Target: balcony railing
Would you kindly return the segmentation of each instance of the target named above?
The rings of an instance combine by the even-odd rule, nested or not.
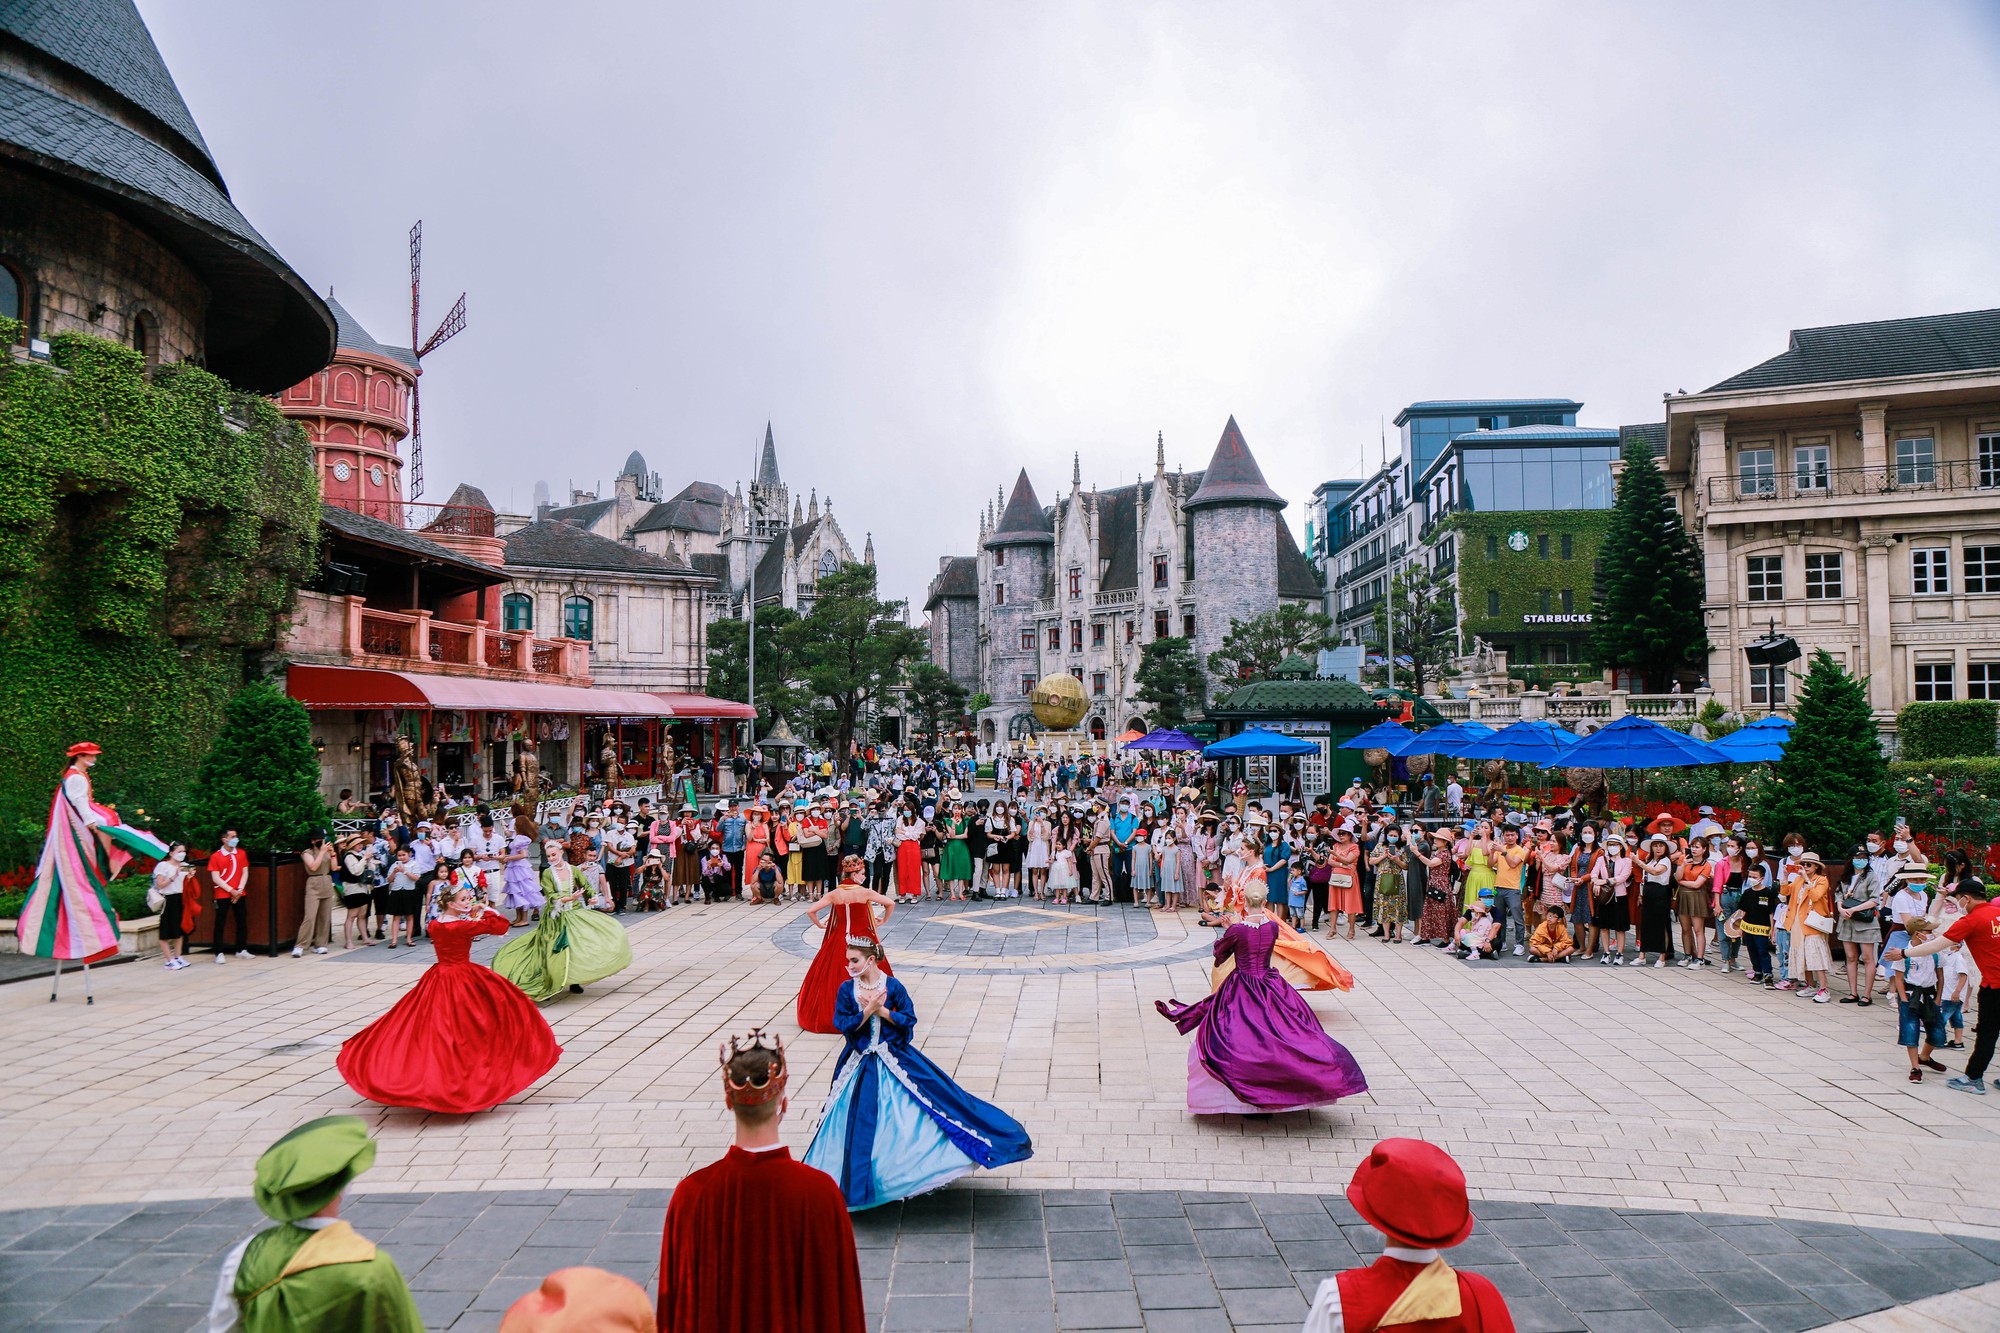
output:
[[[407,658],[413,656],[415,620],[409,617],[387,613],[363,611],[360,616],[360,649],[364,654]]]
[[[470,665],[472,661],[472,649],[473,631],[433,621],[429,627],[428,658],[434,662],[458,665]]]
[[[2000,459],[1975,462],[1912,462],[1870,467],[1803,469],[1769,473],[1739,474],[1707,478],[1706,501],[1712,506],[1770,503],[1776,501],[1814,501],[1908,495],[2000,492]]]
[[[1118,590],[1093,593],[1093,608],[1110,608],[1131,606],[1136,604],[1138,594],[1133,590]]]
[[[496,670],[530,676],[559,678],[568,683],[589,684],[588,644],[568,639],[541,639],[527,632],[503,632],[480,625],[436,620],[428,613],[402,613],[367,607],[359,597],[317,598],[338,616],[345,614],[344,630],[337,622],[328,626],[327,644],[341,643],[346,657],[387,658],[411,664],[466,668],[471,675]]]

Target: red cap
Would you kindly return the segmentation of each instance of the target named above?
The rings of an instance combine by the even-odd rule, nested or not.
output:
[[[87,755],[98,755],[102,753],[101,747],[92,742],[84,741],[72,745],[67,752],[68,757],[75,757]]]
[[[1416,1249],[1447,1248],[1461,1244],[1470,1234],[1474,1225],[1463,1171],[1449,1154],[1425,1141],[1393,1137],[1379,1142],[1357,1167],[1347,1192],[1348,1199],[1364,1219],[1394,1243]]]

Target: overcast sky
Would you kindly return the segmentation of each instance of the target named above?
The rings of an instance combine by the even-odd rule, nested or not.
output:
[[[973,549],[979,506],[1027,465],[1045,503],[1067,486],[1075,450],[1087,484],[1120,485],[1151,469],[1155,431],[1165,431],[1169,466],[1202,467],[1232,412],[1298,529],[1313,485],[1375,466],[1382,423],[1410,400],[1470,396],[1574,395],[1587,425],[1659,420],[1662,391],[1700,388],[1783,350],[1788,328],[2000,306],[1999,23],[1991,4],[1111,4],[694,4],[405,0],[139,0],[241,209],[286,258],[386,342],[408,340],[405,231],[425,220],[427,326],[468,289],[471,328],[426,364],[427,500],[469,479],[504,507],[527,508],[534,484],[598,486],[637,448],[668,486],[745,477],[768,418],[795,495],[817,486],[856,548],[873,532],[886,592],[919,601],[939,556]]]

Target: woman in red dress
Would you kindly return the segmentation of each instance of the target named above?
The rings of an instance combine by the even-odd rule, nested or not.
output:
[[[336,1062],[348,1085],[363,1097],[384,1104],[460,1115],[490,1109],[522,1091],[553,1068],[561,1052],[545,1019],[519,987],[468,957],[474,938],[508,933],[507,917],[476,905],[472,890],[461,888],[452,893],[447,908],[428,928],[438,958],[419,981],[385,1015],[344,1042]]]
[[[839,1032],[833,1019],[839,988],[848,978],[846,959],[847,940],[851,936],[879,941],[873,909],[880,905],[884,924],[896,908],[892,897],[867,889],[863,882],[865,863],[861,857],[852,855],[842,858],[840,886],[824,895],[807,914],[814,924],[825,926],[821,945],[802,984],[796,1007],[797,1022],[804,1031],[828,1034]],[[888,975],[889,965],[883,958],[879,969]]]

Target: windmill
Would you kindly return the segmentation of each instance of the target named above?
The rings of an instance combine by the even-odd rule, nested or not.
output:
[[[462,293],[430,336],[421,342],[420,307],[420,286],[422,223],[419,219],[409,232],[412,335],[411,342],[415,363],[411,395],[412,403],[409,480],[405,499],[412,502],[422,494],[424,482],[421,436],[420,380],[423,358],[466,328],[466,295]]]

